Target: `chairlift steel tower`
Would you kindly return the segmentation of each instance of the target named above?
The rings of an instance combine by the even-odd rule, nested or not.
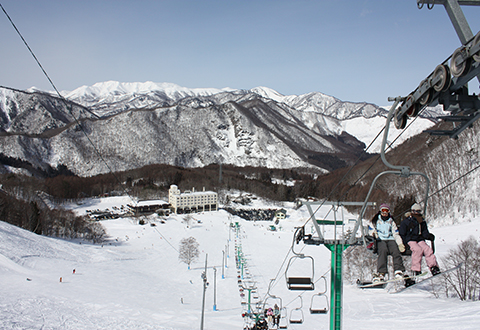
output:
[[[324,245],[331,251],[331,267],[330,300],[330,330],[341,330],[342,308],[343,282],[342,274],[343,260],[343,251],[352,244],[358,244],[359,239],[354,237],[356,233],[352,233],[352,237],[348,238],[343,231],[343,226],[345,221],[342,213],[342,219],[337,221],[337,211],[342,206],[364,206],[363,202],[333,202],[326,201],[322,202],[304,202],[308,210],[316,232],[318,236],[305,235],[303,240],[305,244]],[[315,213],[311,207],[315,205],[329,205],[333,207],[334,220],[316,220]],[[334,239],[326,239],[322,233],[320,225],[333,225]],[[342,226],[342,235],[337,238],[337,226]],[[376,203],[366,203],[365,205],[373,206]]]

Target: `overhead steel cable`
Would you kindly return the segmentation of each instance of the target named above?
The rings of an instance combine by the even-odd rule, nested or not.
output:
[[[355,185],[369,172],[381,157],[380,155],[379,155],[366,171],[355,181],[339,199],[340,200],[342,200]],[[400,133],[392,142],[388,144],[387,149],[387,150],[391,148],[392,146],[408,128],[415,122],[418,117],[418,116],[411,121],[410,122],[407,127],[404,128]],[[379,135],[385,129],[385,125],[383,128],[375,138],[372,142],[372,143],[377,139]],[[422,112],[424,111],[423,109]]]
[[[112,168],[109,165],[105,160],[93,142],[88,136],[78,119],[73,113],[71,106],[69,107],[68,101],[61,94],[36,56],[18,29],[13,21],[8,14],[0,2],[0,6],[15,30],[40,68],[52,87],[55,91],[58,96],[62,101],[77,125],[78,125],[89,142],[92,146],[95,152],[108,169],[114,176],[116,180],[120,183],[120,181],[113,172]]]
[[[328,195],[324,198],[322,202],[316,209],[303,225],[304,227],[312,218],[324,204],[332,195],[340,185],[345,179],[347,176],[359,162],[361,158],[373,144],[383,131],[385,129],[385,125],[379,132],[369,145],[361,154],[357,159],[354,164],[350,166],[349,170],[343,176],[339,181],[332,189]]]
[[[303,225],[304,227],[318,211],[336,190],[345,179],[348,175],[358,163],[363,155],[368,151],[373,144],[378,138],[385,129],[385,125],[377,134],[375,137],[357,159],[354,164],[350,167],[346,174],[344,175],[330,192],[329,194],[316,209],[313,213],[305,222]],[[286,254],[284,259],[274,279],[276,281],[278,277],[288,256],[292,250],[293,246],[295,243],[295,236],[292,242],[291,247]],[[282,275],[286,275],[285,274],[287,270],[286,268]],[[301,252],[304,249],[302,248]]]
[[[109,172],[120,185],[127,196],[134,202],[133,198],[123,186],[120,180],[114,172],[101,153],[93,142],[87,134],[77,117],[73,114],[72,107],[66,99],[61,94],[46,71],[43,67],[23,36],[20,32],[11,18],[6,11],[2,4],[0,2],[0,7],[15,30],[40,68],[54,90],[60,99],[64,104],[69,113],[84,135],[93,148],[94,151],[107,168]],[[174,250],[178,252],[178,250],[163,236],[157,228],[156,230]],[[142,216],[147,220],[147,224],[149,222],[146,216]]]
[[[480,165],[479,165],[474,168],[468,171],[456,179],[450,182],[450,183],[439,189],[435,192],[429,195],[428,198],[432,197],[433,196],[447,188],[461,179],[473,172],[480,168]]]

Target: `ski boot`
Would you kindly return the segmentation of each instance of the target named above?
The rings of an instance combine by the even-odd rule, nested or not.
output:
[[[385,281],[385,274],[383,273],[375,273],[377,274],[373,274],[373,281],[371,282],[376,283],[380,283]]]
[[[406,288],[415,284],[416,283],[415,279],[410,277],[410,276],[405,274],[404,276],[405,278],[404,284]]]
[[[394,273],[394,277],[396,280],[400,280],[400,279],[404,278],[404,275],[402,271],[400,270],[396,270]]]
[[[415,280],[416,279],[411,278],[407,276],[406,275],[405,282],[405,287],[408,287],[414,285],[416,283]]]
[[[432,266],[431,268],[430,266],[430,271],[433,277],[434,276],[435,276],[441,273],[439,267],[437,266]]]

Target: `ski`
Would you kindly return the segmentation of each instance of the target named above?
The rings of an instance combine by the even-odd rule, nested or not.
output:
[[[463,264],[464,263],[460,263],[460,264],[456,266],[441,272],[438,274],[434,276],[430,276],[426,278],[419,280],[421,281],[416,281],[416,283],[407,287],[399,288],[401,289],[391,292],[392,294],[399,293],[405,291],[405,290],[413,287],[426,281],[435,279],[440,278],[444,275],[445,275],[451,272],[460,268]]]
[[[415,276],[408,276],[397,279],[385,280],[387,281],[382,281],[375,283],[369,282],[365,282],[361,283],[358,279],[357,284],[359,288],[363,289],[368,288],[385,288],[388,283],[398,282],[403,281],[407,279],[416,279],[420,277],[424,276],[428,274],[428,272],[424,272],[420,274]]]

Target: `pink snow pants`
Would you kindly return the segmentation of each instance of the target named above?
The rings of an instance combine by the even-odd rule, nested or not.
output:
[[[408,244],[412,252],[411,257],[411,271],[421,271],[421,265],[422,257],[424,254],[426,263],[429,268],[433,266],[438,266],[434,253],[431,247],[429,247],[425,241],[418,241],[420,242],[413,241],[409,241]]]

